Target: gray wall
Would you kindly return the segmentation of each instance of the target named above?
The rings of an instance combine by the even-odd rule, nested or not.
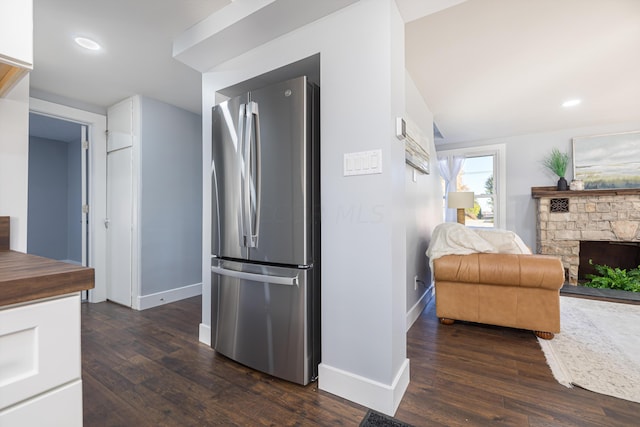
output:
[[[140,231],[141,251],[141,296],[169,290],[202,282],[202,131],[201,116],[149,98],[141,97],[140,139],[141,153]]]
[[[81,142],[79,137],[78,140],[67,144],[67,237],[67,260],[71,260],[80,263],[82,262],[82,196],[82,183]],[[80,126],[78,126],[78,133],[80,136]]]
[[[428,267],[428,260],[425,254],[430,241],[431,232],[435,226],[442,222],[442,210],[443,196],[438,169],[436,152],[433,140],[433,115],[419,93],[411,77],[407,74],[405,87],[407,114],[423,131],[428,136],[431,174],[427,175],[418,173],[414,183],[413,176],[413,168],[405,166],[406,197],[405,201],[406,207],[407,277],[407,288],[406,301],[408,312],[417,303],[431,283],[431,274]],[[414,279],[416,275],[420,281],[419,286],[415,290]]]
[[[450,149],[497,144],[506,144],[506,197],[507,201],[506,212],[506,228],[519,234],[527,245],[535,250],[536,244],[536,232],[535,201],[531,197],[531,187],[544,186],[552,186],[556,184],[557,178],[549,173],[541,164],[541,160],[554,148],[572,153],[572,138],[576,137],[594,135],[632,131],[640,129],[640,122],[603,126],[597,126],[569,129],[488,140],[453,144],[448,144],[439,148],[444,149]],[[573,165],[570,164],[566,179],[571,182],[573,175]]]
[[[406,358],[406,319],[407,247],[406,170],[403,146],[394,135],[395,117],[405,113],[404,24],[394,2],[389,0],[359,2],[260,46],[203,74],[203,107],[205,112],[213,105],[216,92],[275,69],[319,53],[321,60],[321,98],[322,299],[322,363],[319,368],[319,388],[377,409],[396,389],[401,396],[404,380],[408,381],[408,362]],[[345,177],[343,173],[344,153],[382,149],[383,174]],[[210,244],[205,240],[203,251],[203,326],[211,325],[210,284]],[[210,158],[210,119],[205,113],[203,117],[204,159]],[[205,205],[210,192],[210,177],[204,175]],[[210,227],[205,215],[205,236]],[[376,404],[371,396],[381,396]]]
[[[28,253],[60,260],[72,260],[81,262],[80,210],[81,206],[80,192],[81,180],[80,147],[79,142],[70,143],[35,137],[29,137],[29,162],[28,220],[27,249]]]

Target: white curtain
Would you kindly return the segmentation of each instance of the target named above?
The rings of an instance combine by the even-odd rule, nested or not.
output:
[[[447,156],[449,157],[438,158],[439,171],[441,176],[445,182],[445,222],[456,222],[457,218],[457,214],[456,209],[451,209],[447,208],[448,202],[448,195],[450,191],[455,193],[456,189],[456,183],[457,177],[464,163],[465,157],[463,156]]]

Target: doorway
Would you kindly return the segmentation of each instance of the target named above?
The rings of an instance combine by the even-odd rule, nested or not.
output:
[[[87,266],[88,254],[87,199],[87,181],[88,177],[86,140],[87,142],[87,125],[31,112],[29,118],[28,216],[27,221],[27,253],[74,264]],[[83,291],[83,299],[88,299],[88,291]]]
[[[75,108],[31,97],[29,101],[29,108],[30,112],[49,117],[57,118],[74,123],[86,125],[88,133],[87,138],[89,145],[87,151],[88,203],[88,232],[82,234],[87,236],[88,240],[86,254],[88,258],[86,265],[95,269],[95,288],[89,291],[89,302],[104,302],[106,298],[106,230],[104,224],[106,216],[106,114],[101,114]]]

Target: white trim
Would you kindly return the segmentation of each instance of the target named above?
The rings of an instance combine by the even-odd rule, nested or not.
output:
[[[83,266],[87,266],[89,261],[88,258],[89,247],[88,242],[88,223],[89,213],[87,209],[89,206],[89,196],[88,192],[89,184],[89,148],[91,140],[89,133],[89,127],[86,125],[80,125],[80,138],[81,176],[81,246],[81,263]]]
[[[135,309],[142,310],[166,304],[195,296],[201,295],[202,291],[202,284],[200,283],[195,284],[147,295],[137,297]]]
[[[90,134],[89,159],[89,221],[89,256],[88,265],[95,269],[95,287],[89,291],[89,301],[93,303],[106,301],[106,230],[104,226],[106,215],[106,116],[34,98],[29,98],[29,111],[36,113],[79,123],[88,126]]]
[[[318,368],[318,388],[322,390],[349,400],[393,417],[408,386],[410,377],[409,359],[405,359],[392,383],[388,385],[321,363]]]
[[[199,326],[199,340],[200,342],[210,346],[211,344],[211,330],[210,326],[203,323],[202,322]]]
[[[494,224],[496,229],[506,229],[506,176],[507,172],[506,167],[506,144],[492,144],[494,145],[475,146],[456,149],[436,151],[438,158],[458,155],[466,157],[486,156],[491,155],[495,156],[494,173],[494,184],[497,195],[497,210]]]
[[[406,314],[406,331],[408,331],[422,313],[424,309],[433,298],[433,285],[430,285],[429,287],[421,297]]]
[[[142,189],[141,174],[142,170],[141,161],[141,143],[142,139],[141,130],[141,98],[138,94],[131,98],[131,104],[132,160],[132,218],[131,251],[132,255],[131,266],[132,285],[130,291],[134,309],[141,310],[148,308],[141,305],[143,300],[147,296],[142,296],[142,272],[141,265],[142,255],[141,210],[141,199]]]

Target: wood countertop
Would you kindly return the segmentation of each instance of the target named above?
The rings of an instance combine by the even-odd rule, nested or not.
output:
[[[0,306],[31,301],[43,298],[57,296],[94,288],[94,269],[9,250],[0,250]]]

